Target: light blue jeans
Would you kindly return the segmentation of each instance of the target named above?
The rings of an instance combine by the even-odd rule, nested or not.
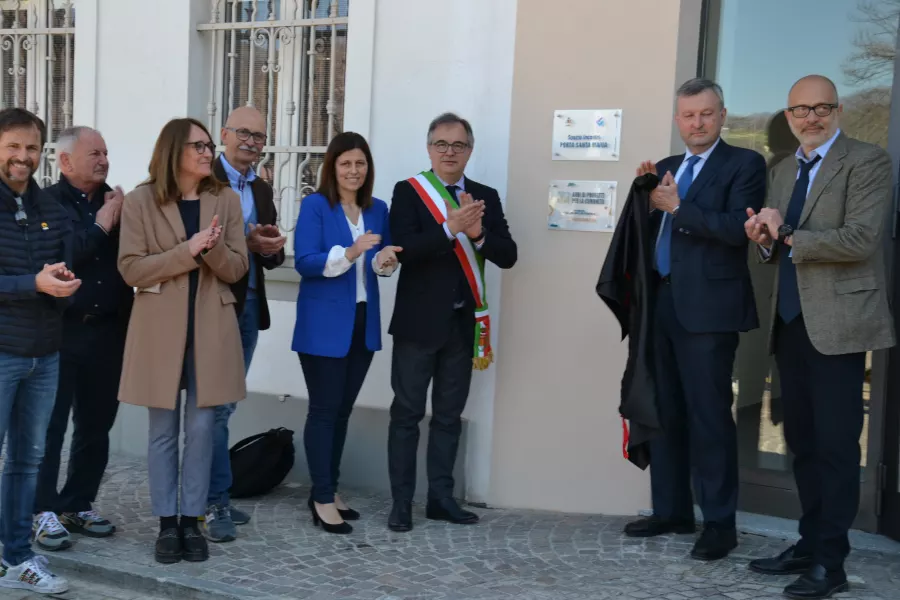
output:
[[[236,409],[236,403],[232,403],[215,407],[215,420],[213,438],[213,455],[207,505],[228,505],[230,501],[228,492],[232,484],[232,476],[230,463],[228,422],[230,417]],[[253,355],[257,344],[259,332],[259,301],[257,297],[248,295],[239,322],[239,327],[242,343],[245,367],[245,375],[249,370]]]
[[[22,357],[0,352],[0,455],[4,440],[8,440],[6,459],[0,489],[0,541],[3,545],[3,560],[10,566],[18,565],[35,556],[31,546],[32,517],[39,469],[44,453],[46,434],[55,402],[59,373],[59,357],[57,353],[38,358]]]

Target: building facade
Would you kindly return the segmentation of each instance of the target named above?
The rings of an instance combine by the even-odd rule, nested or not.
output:
[[[898,112],[893,93],[899,5],[895,0],[529,0],[88,0],[2,0],[0,101],[32,109],[48,121],[52,134],[41,172],[47,183],[54,178],[53,137],[65,124],[89,125],[103,132],[110,150],[110,182],[130,189],[145,177],[152,146],[162,125],[172,117],[189,115],[207,122],[216,133],[230,109],[251,102],[266,114],[269,138],[259,172],[274,184],[282,229],[291,234],[301,199],[315,187],[324,148],[335,131],[357,131],[371,141],[377,171],[375,195],[389,202],[393,184],[428,166],[424,133],[431,118],[451,109],[472,121],[477,142],[467,175],[499,189],[520,259],[512,271],[488,270],[488,290],[494,322],[495,365],[474,376],[459,464],[460,494],[475,504],[628,515],[650,507],[649,477],[622,458],[618,395],[627,350],[613,317],[593,291],[612,234],[551,230],[546,223],[550,180],[618,181],[621,203],[639,162],[684,151],[672,123],[674,89],[699,73],[721,82],[730,112],[725,139],[772,157],[783,151],[773,115],[783,107],[791,82],[814,71],[834,78],[845,103],[844,131],[884,146],[898,158]],[[762,343],[762,330],[743,335],[735,372],[735,413],[741,436],[742,507],[755,511],[792,517],[798,509],[780,424],[778,379]],[[300,438],[306,410],[304,381],[290,342],[299,277],[288,266],[269,275],[272,329],[262,333],[247,383],[252,395],[233,416],[232,440],[283,425],[297,431],[297,480],[306,478]],[[864,500],[857,526],[897,534],[898,401],[893,352],[871,356],[872,375],[863,393],[868,409],[861,476]],[[349,484],[387,488],[386,447],[391,338],[385,334],[385,349],[376,355],[352,420],[345,461]],[[552,161],[554,110],[621,109],[621,151],[617,161]],[[112,442],[119,452],[146,453],[146,411],[123,405]],[[384,330],[393,307],[394,279],[382,281]],[[754,273],[760,308],[772,290],[764,272]],[[827,50],[809,54],[827,39]]]

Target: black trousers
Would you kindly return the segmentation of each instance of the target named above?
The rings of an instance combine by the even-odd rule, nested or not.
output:
[[[452,332],[443,344],[435,346],[395,339],[393,347],[391,381],[395,396],[391,407],[388,446],[390,478],[393,498],[398,501],[411,501],[415,492],[417,465],[417,453],[420,434],[419,425],[425,414],[428,385],[432,383],[432,417],[430,421],[427,452],[428,498],[433,499],[452,498],[454,487],[453,471],[457,454],[461,429],[461,416],[467,402],[473,366],[474,318],[471,308],[454,311]]]
[[[299,357],[309,393],[309,405],[304,434],[304,444],[310,476],[313,484],[311,494],[314,501],[323,504],[333,503],[340,476],[340,464],[347,434],[349,418],[370,366],[374,353],[366,347],[366,303],[357,303],[351,346],[347,356],[340,358],[326,357],[300,353]]]
[[[115,421],[119,404],[118,395],[126,333],[126,326],[119,317],[110,317],[87,322],[67,318],[64,323],[64,338],[60,356],[59,382],[55,404],[47,431],[45,453],[39,471],[34,511],[77,512],[90,510],[98,492],[109,458],[109,433]],[[74,427],[66,480],[61,491],[57,491],[62,448],[71,411]]]
[[[776,324],[776,362],[779,370],[784,408],[784,431],[787,444],[795,458],[793,467],[803,514],[799,524],[800,541],[796,553],[814,556],[816,562],[830,569],[840,569],[850,550],[848,532],[858,512],[860,485],[860,452],[859,440],[864,422],[863,387],[865,368],[865,352],[830,356],[819,353],[811,344],[802,316],[786,324],[780,321]]]
[[[651,485],[654,513],[661,518],[690,520],[694,518],[691,481],[705,522],[734,527],[738,492],[737,436],[731,409],[733,403],[732,372],[738,341],[738,333],[690,333],[682,327],[676,315],[671,286],[663,283],[658,290],[654,330],[654,349],[659,411],[664,433],[651,443]]]

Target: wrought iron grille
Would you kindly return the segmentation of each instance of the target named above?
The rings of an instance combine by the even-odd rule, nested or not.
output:
[[[75,41],[75,0],[0,0],[2,19],[0,23],[0,108],[22,107],[39,116],[46,123],[48,138],[35,176],[43,187],[52,183],[58,178],[55,156],[55,141],[62,130],[72,125],[73,107],[73,84]]]
[[[211,48],[214,63],[209,82],[208,121],[211,132],[218,139],[221,127],[231,110],[243,105],[255,106],[265,116],[267,141],[255,170],[272,184],[279,215],[279,227],[289,235],[287,250],[291,252],[293,231],[301,198],[316,190],[326,147],[333,136],[342,130],[349,0],[210,0],[210,22],[198,26]]]

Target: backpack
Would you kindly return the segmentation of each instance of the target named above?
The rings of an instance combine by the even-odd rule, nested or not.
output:
[[[295,453],[292,430],[281,427],[248,437],[235,444],[230,450],[230,458],[233,482],[229,494],[234,498],[244,498],[266,494],[281,483],[293,467]]]

